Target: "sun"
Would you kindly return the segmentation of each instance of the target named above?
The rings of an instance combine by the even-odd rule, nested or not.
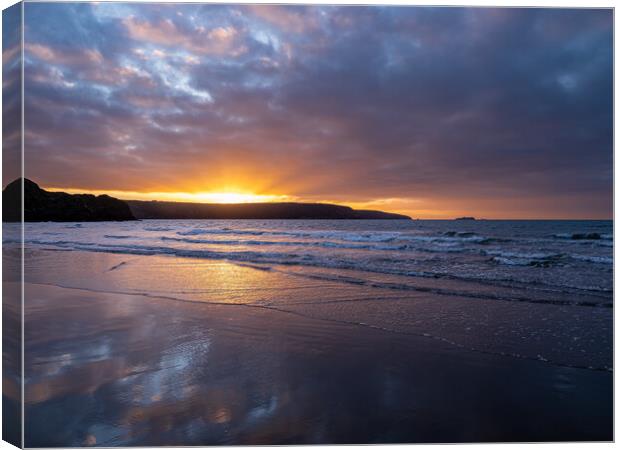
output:
[[[61,191],[73,194],[87,193],[96,195],[105,194],[125,200],[152,200],[181,202],[225,204],[248,203],[289,202],[296,201],[296,197],[285,195],[257,194],[249,191],[231,189],[212,191],[186,192],[146,192],[103,190],[90,190],[67,188],[45,187],[46,190],[53,191]]]
[[[285,200],[286,196],[272,195],[266,195],[250,193],[236,192],[200,192],[202,193],[188,194],[186,195],[192,198],[190,200],[206,203],[231,204],[238,203],[256,203],[282,201]]]

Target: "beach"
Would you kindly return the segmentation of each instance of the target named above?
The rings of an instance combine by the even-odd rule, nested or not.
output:
[[[4,440],[29,447],[72,447],[613,441],[614,347],[614,10],[609,8],[417,7],[413,5],[233,4],[32,1],[4,9],[3,138],[3,374]]]
[[[404,4],[288,4],[25,1],[3,10],[3,257],[3,439],[13,445],[34,448],[162,446],[471,443],[606,441],[614,440],[614,10],[610,7],[438,7]]]
[[[329,239],[317,240],[327,225],[298,225],[309,237],[285,235],[279,242],[273,225],[237,226],[183,224],[182,229],[147,220],[104,235],[97,224],[26,224],[25,316],[26,447],[71,446],[455,442],[612,440],[612,300],[604,289],[558,293],[550,288],[528,291],[505,283],[474,283],[454,277],[425,277],[397,274],[397,262],[382,272],[370,264],[369,249],[345,249],[362,254],[366,270],[275,262],[279,248],[316,248],[335,261],[338,249],[323,250],[325,242],[372,244],[392,233],[391,245],[431,235],[408,231],[355,232],[331,229]],[[137,233],[138,229],[164,237],[220,239],[230,250],[230,259],[212,256],[220,251],[216,244],[187,242],[153,251]],[[252,254],[243,261],[235,256],[239,246],[260,240],[273,243],[259,252],[269,263]],[[477,229],[478,241],[458,244],[465,249],[490,245]],[[4,288],[16,288],[19,279],[5,272]],[[5,251],[5,268],[18,254]],[[526,266],[535,274],[554,267]],[[509,268],[485,256],[490,267]],[[200,245],[201,257],[186,245]],[[427,248],[442,248],[426,239]],[[245,244],[230,243],[244,235]],[[590,263],[595,271],[607,265]],[[454,244],[446,255],[457,255]],[[73,238],[59,235],[64,228]]]

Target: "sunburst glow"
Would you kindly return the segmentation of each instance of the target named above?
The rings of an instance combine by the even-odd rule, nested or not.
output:
[[[184,194],[176,194],[178,199],[184,196],[189,201],[194,201],[208,203],[218,203],[222,204],[231,203],[247,203],[270,202],[276,202],[290,200],[290,197],[285,195],[265,195],[249,193],[235,192],[202,192],[204,193]]]
[[[152,200],[203,203],[231,204],[238,203],[257,203],[278,202],[295,201],[295,197],[284,195],[258,194],[250,192],[238,190],[234,190],[217,192],[143,192],[127,191],[105,190],[91,190],[51,187],[44,188],[50,191],[60,191],[72,194],[85,193],[87,194],[100,195],[104,194],[125,200]]]

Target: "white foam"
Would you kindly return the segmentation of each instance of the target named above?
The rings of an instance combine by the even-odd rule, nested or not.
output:
[[[571,258],[578,260],[583,261],[602,264],[613,264],[613,258],[611,257],[598,256],[580,255],[571,255]]]

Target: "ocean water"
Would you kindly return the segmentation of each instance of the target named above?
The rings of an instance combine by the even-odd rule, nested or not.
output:
[[[438,339],[462,349],[505,356],[538,360],[571,367],[612,370],[613,285],[613,223],[609,221],[224,221],[191,220],[185,221],[144,221],[128,222],[82,223],[28,223],[25,227],[26,250],[35,249],[41,256],[26,259],[26,281],[123,293],[136,293],[210,303],[238,303],[294,313],[315,319],[336,321]],[[83,253],[109,255],[104,269],[78,258]],[[16,241],[6,229],[4,240],[6,244]]]
[[[347,270],[353,281],[361,282],[373,279],[372,274],[387,274],[401,277],[402,289],[428,288],[430,280],[458,281],[463,293],[487,297],[500,296],[509,288],[515,300],[534,301],[547,299],[546,293],[553,293],[552,303],[585,304],[607,307],[612,305],[613,269],[613,223],[608,221],[296,221],[212,220],[164,221],[144,221],[132,222],[80,223],[27,223],[25,229],[25,243],[36,247],[143,255],[169,255],[256,265],[263,267],[303,267],[323,269],[323,275],[329,276],[330,271]]]
[[[25,225],[24,351],[26,442],[31,447],[102,445],[169,445],[325,443],[608,440],[612,438],[613,327],[613,223],[609,221],[140,221],[116,223],[30,223]],[[20,290],[19,224],[4,224],[4,287]]]

